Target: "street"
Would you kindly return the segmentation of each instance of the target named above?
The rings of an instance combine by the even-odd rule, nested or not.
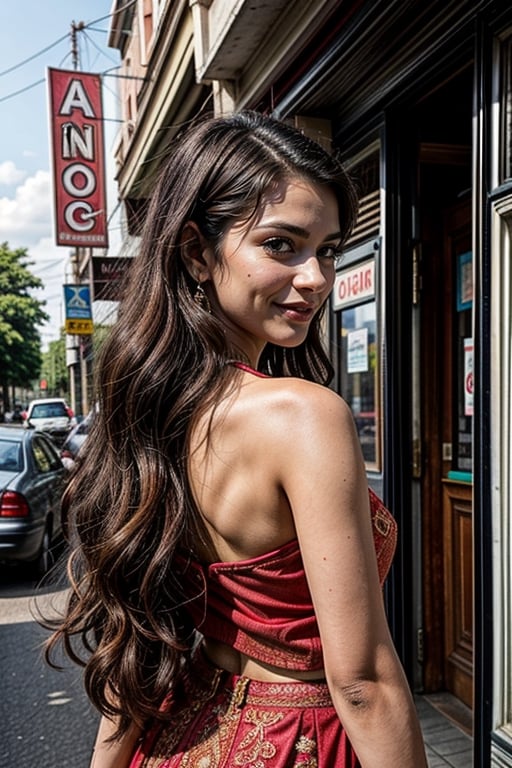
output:
[[[56,604],[64,592],[55,586],[37,590],[35,582],[24,575],[27,569],[22,566],[0,567],[0,673],[2,682],[1,709],[0,767],[36,765],[40,768],[88,768],[98,717],[88,702],[81,684],[81,670],[69,661],[63,660],[64,671],[54,670],[46,665],[42,657],[41,644],[47,634],[33,619],[34,597],[38,593],[38,605],[47,607]]]

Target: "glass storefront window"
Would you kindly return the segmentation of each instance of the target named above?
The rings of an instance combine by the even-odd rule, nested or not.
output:
[[[352,410],[367,470],[381,471],[381,431],[379,385],[379,336],[376,283],[376,271],[379,242],[375,240],[370,240],[346,253],[346,267],[337,272],[332,298],[332,305],[335,315],[333,339],[337,373],[337,388]]]
[[[374,300],[365,304],[348,308],[340,312],[339,331],[339,339],[341,350],[340,382],[342,395],[352,409],[365,461],[368,468],[379,468],[379,442],[377,390],[377,345],[376,302]]]
[[[472,481],[473,462],[472,457],[473,435],[473,343],[472,332],[473,322],[472,315],[473,293],[473,263],[472,252],[464,247],[468,245],[467,237],[461,234],[454,242],[454,254],[455,292],[452,319],[453,336],[452,341],[452,369],[451,373],[453,410],[452,439],[452,457],[451,468],[448,473],[448,478]]]
[[[336,362],[336,388],[352,409],[367,471],[380,473],[382,468],[381,447],[382,423],[380,412],[380,363],[379,359],[380,339],[377,281],[380,247],[381,213],[381,194],[380,173],[381,153],[380,142],[376,140],[365,148],[358,156],[352,157],[348,165],[351,175],[355,179],[359,201],[359,212],[357,224],[345,246],[342,262],[339,266],[332,297],[332,307],[335,319],[332,328],[333,358]]]

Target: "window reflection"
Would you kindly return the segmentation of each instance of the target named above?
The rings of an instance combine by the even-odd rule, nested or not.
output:
[[[341,347],[340,366],[340,374],[341,394],[350,406],[353,413],[365,461],[372,468],[380,468],[379,443],[377,388],[377,341],[376,302],[374,300],[368,303],[347,308],[339,312],[339,339]]]

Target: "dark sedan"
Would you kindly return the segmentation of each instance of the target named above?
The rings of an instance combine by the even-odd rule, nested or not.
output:
[[[38,431],[12,425],[0,427],[0,561],[30,562],[35,575],[41,576],[48,570],[52,559],[52,545],[61,533],[61,498],[66,472],[56,447],[46,435]]]
[[[61,457],[66,468],[71,469],[75,461],[79,451],[86,440],[88,436],[92,422],[94,411],[90,411],[86,417],[78,424],[73,428],[64,442],[61,448]]]

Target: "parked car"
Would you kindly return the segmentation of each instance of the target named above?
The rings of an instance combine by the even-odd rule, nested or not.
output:
[[[55,442],[60,445],[65,439],[75,424],[76,420],[72,411],[63,398],[47,398],[32,400],[29,404],[23,423],[25,427],[32,427],[48,433]]]
[[[48,569],[52,560],[52,550],[61,532],[61,499],[66,470],[60,458],[58,450],[45,433],[18,425],[1,425],[0,430],[0,561],[29,562],[36,576],[42,576]]]
[[[18,403],[16,403],[12,411],[9,411],[4,414],[4,418],[6,423],[23,423],[23,410],[22,406]]]
[[[61,447],[61,457],[64,464],[67,468],[71,468],[75,461],[78,453],[85,441],[87,437],[92,423],[92,419],[94,411],[91,411],[86,417],[71,430]]]

